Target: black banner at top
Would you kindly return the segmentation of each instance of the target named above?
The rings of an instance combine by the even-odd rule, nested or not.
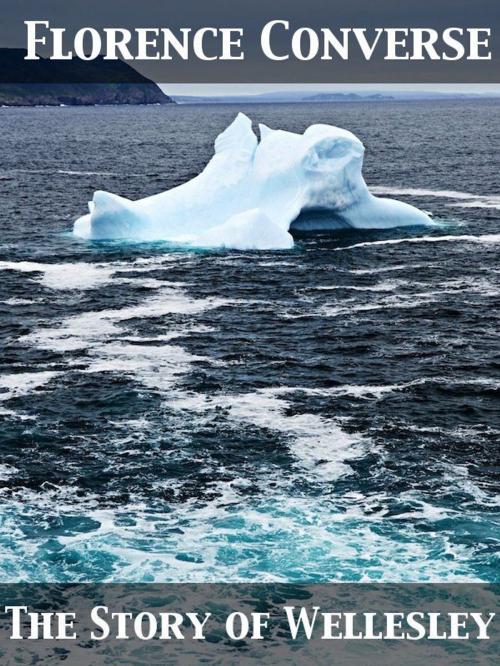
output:
[[[0,83],[141,83],[145,78],[163,83],[500,83],[500,13],[497,0],[415,2],[354,0],[267,1],[241,2],[178,0],[109,0],[104,3],[96,0],[7,2],[3,0],[0,34]]]

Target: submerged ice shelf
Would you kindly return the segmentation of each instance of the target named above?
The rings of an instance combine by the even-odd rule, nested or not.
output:
[[[134,202],[105,191],[97,191],[89,205],[89,212],[74,223],[74,233],[82,238],[95,240],[118,239],[144,241],[162,240],[202,247],[216,247],[240,249],[288,249],[294,244],[290,229],[306,231],[333,230],[342,228],[375,229],[432,224],[429,216],[411,205],[395,200],[376,197],[371,194],[362,176],[364,146],[358,138],[348,131],[328,125],[312,125],[302,134],[270,129],[260,124],[260,143],[255,135],[249,118],[240,112],[236,118],[215,140],[215,154],[202,172],[190,181],[167,191]],[[321,214],[297,217],[309,211]]]

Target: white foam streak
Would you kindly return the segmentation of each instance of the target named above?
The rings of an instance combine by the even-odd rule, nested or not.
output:
[[[84,171],[66,170],[60,169],[56,172],[61,175],[80,176],[118,176],[119,174],[112,172],[104,172],[88,171]],[[128,174],[131,175],[136,175],[134,174]]]
[[[399,196],[428,197],[442,198],[455,200],[453,205],[468,208],[481,208],[500,209],[500,196],[496,195],[479,195],[466,192],[447,190],[437,190],[417,188],[402,188],[386,186],[376,186],[369,188],[373,193],[379,195]]]
[[[150,288],[157,288],[161,286],[183,286],[185,283],[175,283],[146,278],[141,281],[134,278],[121,276],[129,273],[142,272],[150,272],[176,260],[179,257],[171,254],[164,254],[146,258],[139,258],[133,261],[123,262],[96,263],[80,262],[55,264],[27,261],[0,261],[0,270],[11,270],[23,273],[41,273],[35,279],[45,287],[57,290],[82,290],[98,288],[112,281],[113,277],[116,276],[114,283],[127,283]]]
[[[480,236],[468,235],[425,236],[393,239],[363,242],[344,247],[336,248],[335,251],[343,251],[363,247],[371,247],[387,245],[395,245],[407,243],[444,242],[459,242],[482,243],[490,243],[495,244],[500,242],[500,234],[485,234]]]
[[[90,348],[96,349],[105,339],[111,336],[119,336],[124,333],[119,324],[128,320],[162,317],[170,314],[183,315],[190,315],[197,314],[209,309],[225,305],[227,301],[215,298],[209,299],[193,299],[187,296],[181,291],[168,288],[157,291],[154,296],[137,305],[116,309],[89,312],[67,318],[58,327],[42,328],[21,338],[20,342],[27,344],[34,344],[40,348],[55,351],[66,351]]]
[[[174,408],[202,413],[220,408],[227,410],[227,418],[234,421],[246,423],[256,427],[278,433],[283,436],[292,454],[304,470],[314,478],[321,480],[332,480],[351,472],[346,461],[359,457],[365,451],[365,443],[359,435],[351,435],[343,431],[334,420],[310,413],[288,415],[287,411],[290,406],[289,402],[274,395],[272,390],[263,390],[245,394],[229,395],[211,397],[196,395],[180,397],[169,404]]]
[[[373,285],[360,286],[354,285],[344,285],[340,284],[338,285],[318,286],[313,288],[314,290],[323,291],[348,290],[364,292],[385,292],[392,291],[408,283],[406,280],[386,280]]]
[[[94,264],[86,263],[48,264],[25,261],[18,262],[2,261],[0,265],[0,270],[13,270],[24,273],[42,273],[37,280],[45,287],[58,290],[73,289],[83,290],[97,288],[110,281],[115,271],[112,265]]]
[[[446,387],[453,387],[465,385],[480,386],[496,389],[500,389],[500,380],[486,377],[457,379],[452,379],[444,377],[425,377],[396,384],[378,385],[344,385],[333,387],[318,388],[302,387],[279,387],[261,390],[263,394],[280,395],[286,395],[294,393],[299,393],[329,397],[353,397],[357,399],[380,399],[387,395],[418,386],[430,384],[440,385]]]
[[[422,265],[413,265],[401,264],[399,265],[389,266],[385,266],[377,268],[363,269],[348,269],[344,271],[355,275],[366,275],[377,274],[387,272],[393,272],[405,270],[409,268],[416,268]]]
[[[196,361],[209,360],[205,357],[192,355],[179,346],[171,345],[154,346],[150,345],[122,344],[117,342],[100,345],[94,358],[83,372],[88,373],[95,373],[108,372],[119,373],[137,379],[145,386],[155,391],[161,392],[170,388],[179,376],[188,372],[190,368],[190,364]]]
[[[60,373],[55,371],[39,371],[41,372],[16,373],[0,376],[0,400],[2,402],[25,395],[49,382]]]
[[[11,465],[7,464],[0,464],[0,481],[8,480],[16,476],[20,472],[17,468]]]
[[[150,318],[160,318],[170,315],[192,316],[227,303],[223,298],[194,299],[187,296],[183,291],[168,288],[159,290],[151,297],[136,305],[114,310],[106,310],[85,313],[65,319],[55,327],[40,328],[18,340],[23,344],[33,345],[41,349],[59,352],[71,352],[86,350],[86,357],[68,363],[87,364],[81,371],[85,373],[102,373],[107,372],[125,375],[155,391],[161,392],[169,389],[180,375],[189,372],[192,362],[211,361],[203,356],[191,354],[178,345],[164,344],[174,339],[193,332],[204,332],[211,329],[193,326],[189,323],[185,325],[177,324],[166,333],[151,337],[136,335],[130,331],[134,321]],[[158,344],[148,344],[153,341]]]
[[[371,186],[370,189],[374,194],[381,195],[386,195],[403,196],[401,195],[428,197],[448,198],[459,199],[473,199],[483,196],[459,191],[447,190],[436,190],[421,188],[402,188],[401,187],[383,186]]]

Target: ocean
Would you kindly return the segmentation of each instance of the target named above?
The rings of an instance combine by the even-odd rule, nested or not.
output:
[[[336,581],[499,581],[499,373],[500,105],[494,100],[367,103],[0,109],[0,336],[0,582],[91,582]],[[72,221],[84,212],[94,190],[103,189],[134,199],[165,190],[196,176],[211,156],[214,138],[240,110],[273,128],[302,131],[312,123],[332,123],[356,133],[366,145],[364,177],[374,193],[397,197],[432,213],[439,226],[297,237],[293,250],[256,252],[195,250],[163,244],[87,243],[71,235]]]

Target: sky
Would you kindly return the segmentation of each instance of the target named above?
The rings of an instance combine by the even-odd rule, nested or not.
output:
[[[425,91],[455,93],[493,93],[500,94],[500,84],[347,84],[211,84],[201,83],[199,84],[161,84],[160,86],[168,95],[220,96],[229,95],[252,95],[277,91],[346,92],[388,92],[392,91],[425,92]]]

